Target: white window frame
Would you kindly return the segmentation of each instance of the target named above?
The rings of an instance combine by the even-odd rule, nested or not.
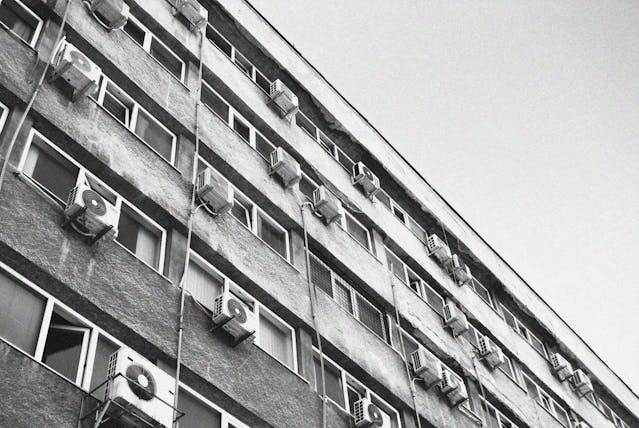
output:
[[[104,74],[102,74],[97,100],[95,99],[96,103],[112,117],[127,129],[140,141],[164,160],[174,166],[177,147],[177,135],[168,128],[159,120],[140,105],[138,102]],[[140,111],[148,118],[168,134],[171,138],[171,153],[168,159],[161,154],[149,143],[136,133],[135,129]],[[126,107],[129,111],[127,123],[124,123],[114,115],[103,105],[108,85],[112,86],[131,102],[131,108]]]
[[[479,400],[480,398],[480,402],[484,404],[484,405],[488,410],[488,408],[492,409],[495,413],[497,419],[498,427],[502,427],[503,426],[503,422],[501,421],[505,421],[507,422],[514,428],[518,428],[518,426],[505,416],[493,405],[489,402],[484,397],[480,395]]]
[[[210,168],[214,171],[221,177],[225,179],[234,190],[235,197],[239,196],[247,201],[251,204],[251,207],[246,207],[250,212],[250,227],[248,227],[234,216],[232,217],[250,231],[271,250],[287,261],[290,265],[291,262],[290,237],[288,230],[283,227],[236,187],[229,180],[207,161],[199,155],[198,161],[203,163],[205,167]],[[286,251],[286,256],[282,255],[274,249],[258,235],[258,227],[257,216],[259,216],[277,229],[284,233]]]
[[[180,381],[179,386],[180,390],[186,391],[187,393],[195,398],[221,415],[221,428],[227,428],[231,425],[237,428],[251,428],[233,416],[192,388]]]
[[[84,177],[90,180],[94,180],[96,183],[114,196],[116,209],[121,212],[121,208],[123,204],[141,218],[146,223],[157,230],[160,234],[160,239],[158,245],[160,245],[160,250],[158,256],[158,267],[156,268],[140,258],[122,244],[115,239],[114,241],[122,248],[155,271],[162,275],[164,267],[166,243],[166,229],[161,226],[139,209],[121,196],[57,146],[46,137],[39,131],[33,128],[29,131],[27,139],[18,167],[19,171],[39,188],[44,190],[44,186],[23,172],[27,157],[35,136],[45,143],[52,149],[73,165],[78,168],[78,175],[76,178],[76,182]],[[64,205],[66,201],[61,200],[46,191],[47,194],[54,200]]]
[[[127,19],[141,29],[144,34],[144,39],[142,45],[125,31],[123,32],[143,49],[147,54],[173,77],[183,83],[184,83],[185,71],[185,63],[175,52],[164,43],[143,24],[134,16],[131,13]],[[153,39],[168,51],[176,59],[181,63],[181,72],[179,78],[176,76],[156,58],[151,53],[151,44]]]
[[[39,38],[41,31],[43,27],[43,20],[21,1],[19,0],[14,0],[17,4],[17,5],[23,9],[32,17],[37,21],[37,24],[33,34],[32,39],[28,41],[19,36],[1,22],[0,25],[5,28],[27,44],[29,46],[35,49],[36,44]],[[0,0],[0,4],[1,4],[3,0]]]
[[[370,231],[358,220],[347,210],[344,210],[345,215],[341,217],[337,223],[340,227],[343,230],[353,239],[361,246],[365,248],[369,253],[373,254],[372,244],[371,240]],[[348,228],[347,223],[347,217],[355,223],[365,231],[366,235],[366,245],[363,244],[351,234]]]
[[[0,101],[0,135],[4,129],[5,124],[8,117],[9,111],[9,107]]]

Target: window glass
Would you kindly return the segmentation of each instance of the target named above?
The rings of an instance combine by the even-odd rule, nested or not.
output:
[[[360,400],[363,396],[362,392],[355,388],[351,385],[347,383],[347,391],[348,407],[351,414],[354,414],[354,406],[356,402]]]
[[[357,300],[358,316],[360,321],[380,337],[385,339],[384,328],[381,312],[365,299],[361,295],[357,295]]]
[[[67,320],[57,313],[54,313],[51,319],[43,354],[42,361],[44,363],[63,376],[74,382],[79,382],[84,363],[83,359],[86,352],[86,343],[88,340],[89,329],[83,326],[77,326]]]
[[[275,150],[275,146],[258,133],[255,133],[255,139],[256,149],[260,155],[270,162],[270,154]]]
[[[350,313],[353,313],[353,309],[352,304],[350,287],[338,277],[334,277],[334,298],[341,307],[345,309]]]
[[[489,292],[487,288],[480,283],[474,279],[472,281],[473,288],[478,295],[487,303],[492,306],[492,300]]]
[[[234,205],[231,210],[232,215],[248,228],[252,227],[251,226],[251,205],[248,201],[243,198],[236,192],[235,193]]]
[[[255,69],[255,82],[262,90],[268,94],[270,94],[270,87],[271,83],[259,70]]]
[[[250,130],[249,126],[236,116],[233,116],[233,128],[238,134],[243,139],[247,142],[250,142]]]
[[[570,427],[570,420],[565,410],[556,403],[554,401],[552,402],[555,413],[555,414],[560,422],[564,427]]]
[[[98,338],[93,365],[93,372],[92,370],[90,389],[92,390],[102,383],[107,379],[108,371],[108,365],[110,356],[119,349],[119,347],[107,339],[101,334],[100,334]],[[103,397],[106,388],[106,384],[98,389],[95,393],[97,397]]]
[[[310,200],[312,200],[314,190],[317,188],[315,184],[304,175],[302,175],[302,178],[299,183],[299,188],[302,193]]]
[[[110,113],[118,120],[126,126],[129,126],[131,117],[131,112],[133,108],[133,101],[120,90],[109,82],[107,84],[102,105]]]
[[[129,207],[123,204],[121,208],[121,211],[116,240],[143,261],[157,270],[159,270],[159,263],[161,247],[161,232],[151,226]]]
[[[236,50],[235,53],[235,61],[234,61],[237,67],[245,74],[250,77],[252,77],[252,71],[253,67],[251,63],[249,62],[247,58],[246,58]]]
[[[153,118],[143,110],[139,110],[136,120],[135,128],[134,132],[144,141],[148,144],[163,157],[170,162],[172,161],[172,153],[174,140],[174,136],[166,130]]]
[[[326,135],[321,132],[319,132],[319,142],[322,147],[330,154],[334,156],[335,145]]]
[[[231,58],[233,48],[222,36],[209,25],[206,31],[207,38],[216,46],[226,55]]]
[[[257,235],[273,249],[283,257],[287,259],[287,236],[286,232],[282,230],[261,215],[258,214],[257,219]]]
[[[386,252],[389,266],[392,271],[402,282],[406,283],[406,274],[404,269],[404,263],[398,258],[393,254],[387,250]]]
[[[262,311],[259,318],[259,346],[288,367],[293,369],[293,355],[292,332],[275,319]]]
[[[414,352],[419,349],[418,343],[417,343],[405,333],[403,332],[402,331],[402,336],[404,348],[404,355],[407,360],[410,361],[411,355]]]
[[[503,305],[501,305],[504,318],[507,324],[516,331],[519,332],[518,326],[516,321],[514,317],[510,312],[510,311],[506,309]]]
[[[207,84],[202,84],[201,101],[227,123],[229,119],[229,105],[221,98],[214,92],[211,89]]]
[[[123,28],[125,33],[126,33],[141,46],[144,46],[145,31],[137,24],[131,19],[129,19]]]
[[[366,248],[370,250],[368,231],[355,220],[351,217],[350,213],[345,216],[346,220],[346,229],[349,234],[362,245]]]
[[[305,131],[314,139],[316,138],[316,133],[317,129],[303,114],[299,113],[296,116],[296,124]]]
[[[179,59],[165,46],[154,37],[153,37],[151,41],[150,49],[149,53],[172,74],[180,80],[182,80],[183,62]]]
[[[424,284],[424,289],[427,303],[440,315],[443,316],[444,299],[437,293],[427,284]]]
[[[542,341],[540,340],[535,336],[531,333],[529,333],[529,339],[531,344],[535,350],[544,356],[547,356],[546,351]]]
[[[29,354],[34,355],[46,303],[45,299],[33,292],[29,289],[20,285],[11,278],[2,272],[0,272],[0,334],[3,338]]]
[[[187,289],[194,299],[201,303],[204,306],[212,310],[214,306],[214,299],[224,291],[224,278],[220,275],[202,267],[197,263],[193,262],[189,264],[187,276]]]
[[[391,208],[391,201],[389,196],[382,189],[375,194],[375,198],[377,198],[384,205],[389,209]]]
[[[309,258],[310,262],[310,272],[311,280],[315,286],[319,287],[319,288],[333,297],[332,284],[332,280],[331,271],[316,258],[312,253]]]
[[[338,148],[336,148],[337,154],[337,158],[340,163],[341,164],[350,172],[354,166],[354,162],[343,152]]]
[[[529,379],[527,375],[524,374],[522,377],[523,377],[524,383],[528,392],[528,393],[532,398],[537,399],[539,398],[538,390],[536,384]]]
[[[326,377],[325,386],[326,395],[341,406],[344,406],[344,394],[342,382],[341,372],[326,361],[325,361],[324,365]],[[319,394],[322,390],[322,375],[320,362],[318,357],[314,357],[314,361],[316,384],[316,389]]]
[[[39,135],[35,133],[27,155],[23,170],[25,174],[32,178],[52,194],[60,200],[66,203],[69,193],[75,186],[79,168],[74,165],[60,154],[43,141]]]
[[[0,22],[9,28],[14,33],[23,40],[29,44],[33,42],[41,22],[36,16],[26,9],[26,7],[14,0],[4,0],[0,2]]]
[[[179,390],[178,403],[178,408],[180,411],[186,414],[178,420],[180,428],[221,428],[221,414],[183,389]]]
[[[410,229],[417,237],[421,242],[425,243],[427,238],[425,232],[421,226],[415,222],[412,218],[408,217],[408,224]]]

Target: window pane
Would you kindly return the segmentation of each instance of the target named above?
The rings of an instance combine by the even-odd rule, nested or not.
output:
[[[343,152],[338,148],[336,148],[337,150],[337,158],[340,163],[341,164],[350,172],[354,166],[354,162]]]
[[[178,402],[178,409],[186,414],[178,420],[180,428],[221,428],[221,416],[219,412],[210,407],[187,392],[182,389],[179,391]]]
[[[183,63],[167,48],[163,45],[153,36],[151,43],[150,50],[150,54],[156,59],[176,77],[181,80],[182,76]]]
[[[33,355],[35,351],[46,302],[45,299],[27,288],[20,285],[15,281],[4,273],[0,272],[0,334],[3,338],[29,354]]]
[[[409,227],[411,230],[418,238],[422,243],[425,243],[427,238],[425,232],[421,226],[415,222],[412,218],[408,217],[408,221]]]
[[[523,375],[523,380],[529,395],[533,398],[536,399],[539,397],[537,388],[536,384],[531,381],[526,375]]]
[[[171,161],[172,152],[174,140],[174,136],[168,132],[162,127],[150,116],[145,112],[139,109],[135,127],[135,133],[155,150],[163,157],[169,161]]]
[[[260,155],[270,162],[270,154],[275,150],[275,146],[263,137],[260,134],[256,133],[255,141],[257,150]]]
[[[270,93],[270,86],[271,82],[260,72],[256,69],[255,70],[256,77],[255,80],[256,84],[265,92],[268,94]]]
[[[296,124],[305,131],[314,139],[316,139],[316,128],[303,114],[299,113],[296,116]]]
[[[122,29],[131,37],[141,46],[144,44],[144,40],[145,34],[144,30],[134,23],[130,18]]]
[[[299,183],[299,188],[302,193],[308,198],[312,200],[313,196],[312,196],[314,191],[316,187],[314,183],[304,176],[302,176],[302,178]]]
[[[54,312],[48,332],[43,355],[42,362],[47,365],[60,374],[72,381],[75,382],[78,375],[78,371],[84,367],[84,361],[81,361],[84,343],[88,335],[89,329],[81,326],[76,326],[58,314]]]
[[[27,43],[31,44],[34,35],[39,23],[37,19],[15,1],[11,0],[3,0],[0,4],[0,21],[19,37]]]
[[[250,142],[250,129],[247,124],[246,124],[240,119],[236,116],[233,116],[233,128],[240,136],[243,139],[247,142]]]
[[[357,295],[357,299],[356,299],[358,307],[359,320],[379,336],[384,339],[385,337],[383,320],[380,311],[360,295]]]
[[[342,384],[341,373],[326,361],[324,365],[326,376],[325,387],[326,391],[326,395],[341,406],[344,406],[344,394]],[[315,365],[316,387],[317,392],[321,394],[322,388],[321,383],[322,379],[321,366],[318,358],[314,358]]]
[[[341,307],[345,309],[352,314],[353,312],[353,308],[351,298],[351,291],[349,286],[339,278],[335,276],[334,279],[334,298]]]
[[[370,249],[368,237],[368,231],[362,226],[354,220],[351,216],[347,214],[346,217],[346,229],[350,235],[366,248]]]
[[[110,355],[118,350],[120,347],[114,344],[102,335],[99,335],[96,350],[93,366],[90,389],[92,390],[105,381],[108,373],[108,364]],[[105,385],[95,392],[97,397],[103,397],[102,393],[105,391],[106,385]]]
[[[155,230],[151,230],[149,225],[142,221],[137,214],[132,211],[129,207],[122,205],[118,229],[117,241],[132,252],[143,261],[156,269],[159,269],[160,241],[159,231]]]
[[[444,299],[440,296],[429,286],[425,283],[424,287],[426,299],[427,303],[440,315],[443,316],[443,311]]]
[[[388,195],[382,190],[381,190],[375,194],[375,198],[376,198],[389,209],[391,208],[391,201]]]
[[[283,363],[289,368],[293,369],[293,352],[291,332],[286,327],[277,325],[278,322],[264,314],[260,314],[259,325],[259,346],[271,355]]]
[[[114,86],[108,83],[106,89],[102,106],[108,111],[117,119],[126,126],[129,126],[131,115],[131,111],[133,107],[133,102],[124,93]]]
[[[253,66],[250,63],[243,55],[236,51],[235,54],[235,63],[238,68],[244,73],[248,76],[251,77],[252,71]]]
[[[79,169],[53,149],[36,134],[29,149],[24,167],[24,173],[32,178],[59,199],[66,203],[69,193],[75,186]]]
[[[311,254],[309,258],[310,262],[310,272],[311,280],[314,285],[330,295],[331,297],[333,296],[332,287],[331,275],[331,271],[318,260],[317,260],[315,256]]]
[[[403,262],[393,254],[388,251],[386,253],[390,269],[402,282],[406,283],[406,275]]]
[[[232,47],[227,41],[222,38],[222,36],[209,25],[206,32],[207,38],[216,46],[226,55],[230,58],[231,57]]]
[[[234,201],[234,204],[231,210],[231,212],[235,218],[239,220],[241,223],[250,228],[250,212],[248,208],[244,206],[241,200],[236,197]]]
[[[544,356],[547,356],[545,348],[543,344],[539,339],[529,332],[530,342],[533,347],[538,352]]]
[[[201,97],[201,101],[211,109],[227,123],[229,119],[229,107],[227,103],[209,88],[209,86],[203,83],[202,88]]]
[[[405,358],[410,359],[411,354],[419,348],[417,343],[416,343],[406,335],[407,334],[402,333],[403,337],[404,353]]]
[[[215,298],[221,294],[224,288],[224,278],[221,276],[206,270],[196,263],[193,262],[189,264],[186,288],[192,296],[196,300],[206,307],[212,310]]]
[[[269,221],[265,219],[260,215],[258,215],[258,225],[257,232],[258,236],[272,248],[281,255],[286,258],[286,233],[274,225]]]

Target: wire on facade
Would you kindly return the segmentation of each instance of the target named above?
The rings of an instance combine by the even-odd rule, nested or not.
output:
[[[14,132],[10,141],[5,155],[0,173],[0,191],[1,191],[9,162],[10,156],[18,136],[23,126],[27,116],[32,107],[39,92],[43,85],[50,66],[53,61],[59,47],[63,32],[66,22],[70,6],[71,0],[67,0],[63,14],[61,24],[55,39],[54,48],[53,48],[41,74],[37,84],[23,113]],[[37,53],[35,65],[37,65]]]

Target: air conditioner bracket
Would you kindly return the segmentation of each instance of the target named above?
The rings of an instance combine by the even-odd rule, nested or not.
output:
[[[87,244],[92,245],[99,240],[104,236],[112,229],[113,229],[113,225],[110,225],[106,226],[99,232],[93,237],[91,237],[87,239]]]
[[[83,214],[84,214],[87,208],[83,207],[77,211],[70,216],[65,219],[61,226],[63,229],[67,229],[69,225],[73,222]]]
[[[243,335],[239,337],[234,340],[231,346],[234,347],[238,346],[240,344],[251,337],[255,334],[255,329],[254,331],[248,332]]]

